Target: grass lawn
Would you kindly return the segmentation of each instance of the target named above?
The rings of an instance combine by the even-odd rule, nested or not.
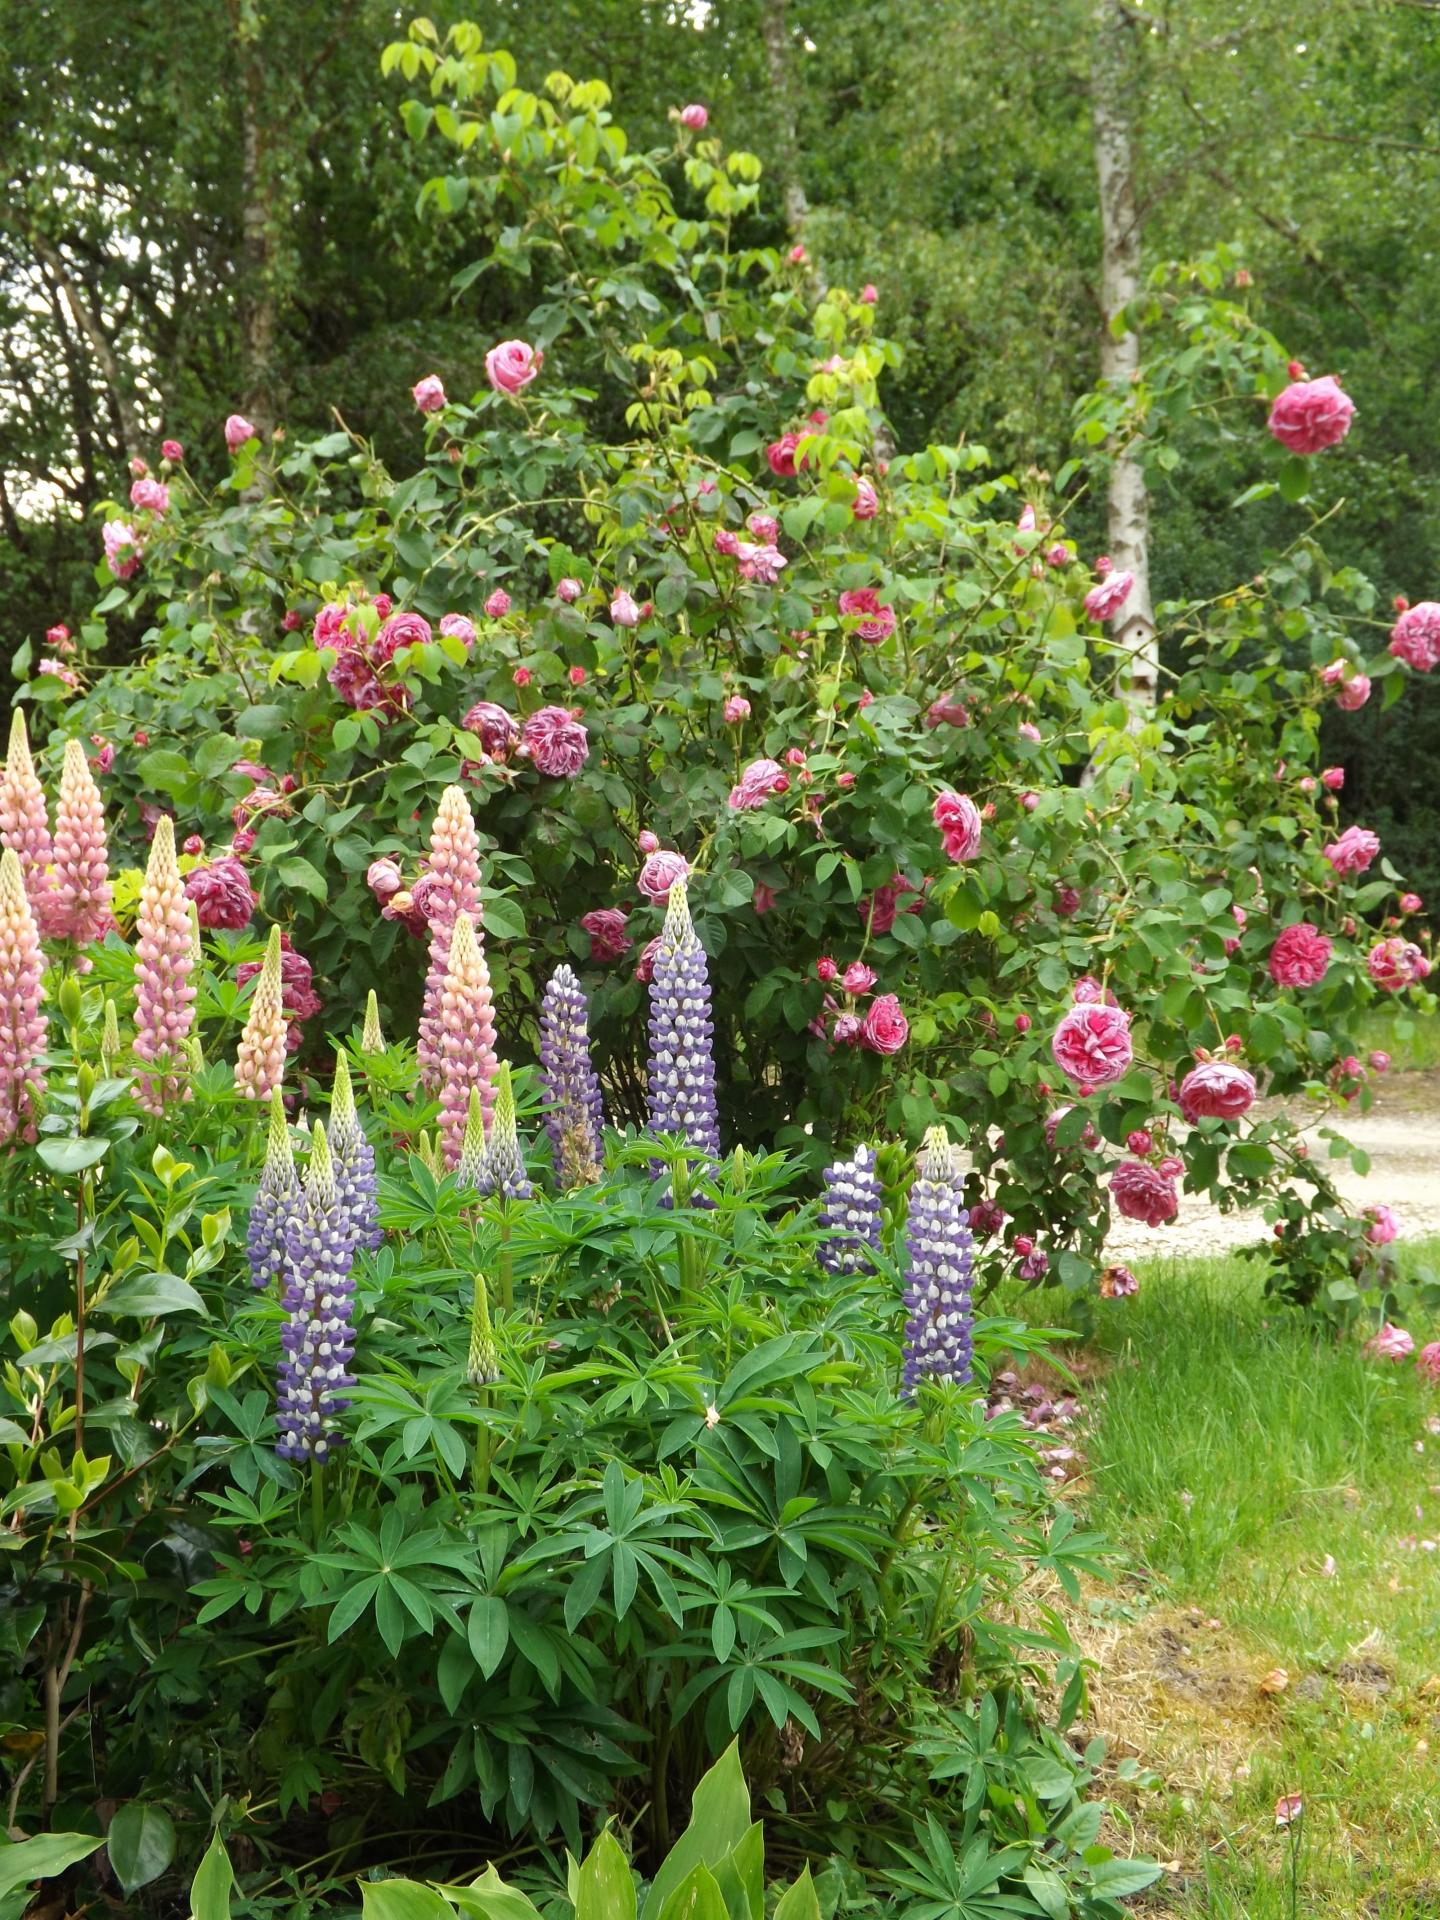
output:
[[[1146,1791],[1117,1788],[1139,1844],[1173,1867],[1140,1912],[1233,1920],[1299,1915],[1411,1920],[1440,1915],[1440,1396],[1409,1362],[1379,1362],[1265,1303],[1250,1263],[1235,1258],[1187,1265],[1151,1264],[1136,1298],[1105,1307],[1091,1346],[1088,1516],[1127,1549],[1133,1572],[1090,1597],[1077,1634],[1100,1662],[1091,1721],[1112,1740],[1111,1759],[1134,1756],[1161,1779]],[[1276,1826],[1276,1799],[1299,1793],[1304,1811],[1289,1829]],[[1409,1262],[1436,1264],[1440,1242],[1410,1248]],[[1417,1347],[1440,1332],[1415,1325]]]

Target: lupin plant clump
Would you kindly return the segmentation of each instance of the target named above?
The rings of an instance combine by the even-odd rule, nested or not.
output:
[[[254,1101],[269,1097],[281,1084],[287,1052],[287,1032],[283,1001],[281,933],[279,927],[271,927],[261,971],[256,978],[245,1026],[238,1045],[234,1079],[237,1090]]]
[[[134,1053],[146,1066],[139,1079],[138,1098],[148,1112],[158,1117],[170,1104],[190,1099],[190,1058],[186,1047],[194,1016],[197,935],[192,906],[185,894],[176,859],[173,820],[163,815],[156,827],[140,899],[136,928]]]
[[[282,1095],[278,1087],[271,1093],[266,1150],[263,1169],[252,1200],[247,1235],[247,1253],[252,1284],[256,1289],[268,1288],[285,1273],[289,1224],[302,1198]]]
[[[349,1065],[343,1050],[337,1053],[331,1098],[329,1140],[334,1166],[339,1205],[351,1223],[357,1248],[376,1250],[384,1239],[379,1224],[375,1151],[364,1131],[355,1101]]]
[[[45,1045],[47,1025],[42,1007],[44,967],[39,935],[26,891],[22,865],[15,850],[8,845],[0,856],[0,1147],[17,1136],[33,1139],[44,1082],[38,1063]]]
[[[527,1199],[533,1196],[534,1188],[527,1171],[519,1138],[513,1085],[508,1063],[501,1063],[497,1076],[495,1101],[488,1139],[480,1162],[476,1184],[478,1192],[506,1199]]]

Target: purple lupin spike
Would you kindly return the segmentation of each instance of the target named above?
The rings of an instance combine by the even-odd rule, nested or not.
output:
[[[818,1224],[831,1230],[829,1238],[816,1249],[819,1263],[833,1275],[875,1270],[871,1253],[881,1245],[881,1191],[874,1148],[862,1143],[848,1160],[839,1160],[825,1170],[825,1198]]]
[[[650,993],[648,1096],[650,1132],[681,1135],[691,1146],[718,1158],[720,1146],[712,1040],[711,994],[706,955],[693,926],[688,906],[686,882],[682,878],[671,885],[665,922],[654,956]]]
[[[587,999],[572,968],[563,964],[556,969],[543,994],[540,1013],[540,1077],[546,1100],[544,1117],[558,1186],[564,1191],[597,1180],[603,1163],[602,1129],[603,1111],[599,1084],[590,1057]]]
[[[920,1153],[917,1175],[911,1189],[905,1240],[907,1271],[905,1304],[909,1312],[904,1343],[903,1391],[910,1395],[925,1374],[964,1385],[972,1375],[973,1319],[971,1304],[972,1241],[954,1147],[942,1127],[929,1128]]]
[[[379,1224],[375,1151],[364,1132],[358,1116],[348,1062],[343,1052],[338,1052],[331,1101],[329,1139],[334,1165],[338,1202],[351,1223],[357,1247],[374,1251],[383,1243],[383,1233]]]
[[[281,1336],[283,1351],[278,1370],[277,1451],[283,1458],[323,1465],[344,1437],[336,1428],[336,1417],[348,1404],[342,1393],[354,1382],[347,1369],[354,1352],[352,1312],[354,1236],[349,1218],[340,1208],[332,1159],[322,1124],[315,1122],[313,1152],[300,1201],[287,1226],[285,1307],[288,1318]]]
[[[253,1287],[263,1290],[285,1271],[287,1223],[302,1197],[281,1093],[278,1087],[272,1092],[265,1162],[251,1208],[247,1234],[247,1251]]]

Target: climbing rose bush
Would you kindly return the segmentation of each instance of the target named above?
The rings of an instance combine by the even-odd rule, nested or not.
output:
[[[1429,615],[1387,632],[1370,582],[1326,562],[1309,498],[1308,456],[1343,465],[1353,402],[1332,380],[1306,381],[1226,290],[1239,262],[1227,249],[1159,275],[1132,313],[1151,354],[1140,382],[1082,403],[1074,459],[1050,480],[997,471],[974,421],[960,444],[890,452],[882,380],[895,359],[872,288],[812,294],[802,258],[735,243],[762,203],[759,164],[692,117],[653,153],[626,143],[604,86],[554,74],[528,93],[468,27],[442,44],[419,28],[386,61],[419,90],[400,104],[409,134],[438,152],[425,217],[465,213],[482,239],[471,271],[510,274],[529,316],[488,349],[478,391],[416,356],[409,470],[390,472],[358,430],[266,444],[241,417],[226,422],[230,475],[211,493],[172,472],[163,513],[112,503],[92,610],[66,682],[22,648],[28,697],[55,725],[107,754],[129,872],[161,812],[198,843],[207,912],[237,918],[245,899],[230,861],[314,972],[303,988],[341,1028],[376,990],[387,1029],[415,1031],[431,915],[449,910],[425,861],[424,828],[446,786],[463,782],[479,822],[484,932],[498,1032],[507,1056],[534,1057],[542,984],[565,961],[589,993],[596,1065],[617,1118],[644,1114],[645,1002],[671,880],[683,872],[710,969],[723,1137],[787,1145],[818,1170],[854,1139],[952,1121],[967,1143],[966,1198],[992,1225],[976,1256],[982,1288],[1008,1269],[1093,1289],[1111,1206],[1163,1221],[1199,1192],[1270,1207],[1276,1279],[1298,1297],[1352,1301],[1389,1274],[1287,1117],[1235,1095],[1247,1085],[1337,1114],[1371,1094],[1352,1023],[1382,993],[1427,995],[1428,933],[1405,920],[1406,954],[1367,958],[1396,918],[1401,878],[1319,775],[1323,711],[1403,697],[1407,676],[1434,663]],[[1213,407],[1252,436],[1259,496],[1279,491],[1294,507],[1291,544],[1218,602],[1160,607],[1160,704],[1138,701],[1118,629],[1133,583],[1075,537],[1119,437],[1176,474],[1167,423]]]

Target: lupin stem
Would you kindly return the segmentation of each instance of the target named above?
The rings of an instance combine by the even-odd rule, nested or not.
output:
[[[312,1465],[311,1476],[311,1505],[314,1542],[318,1547],[322,1539],[324,1527],[325,1495],[325,1466],[321,1463],[317,1462]]]

